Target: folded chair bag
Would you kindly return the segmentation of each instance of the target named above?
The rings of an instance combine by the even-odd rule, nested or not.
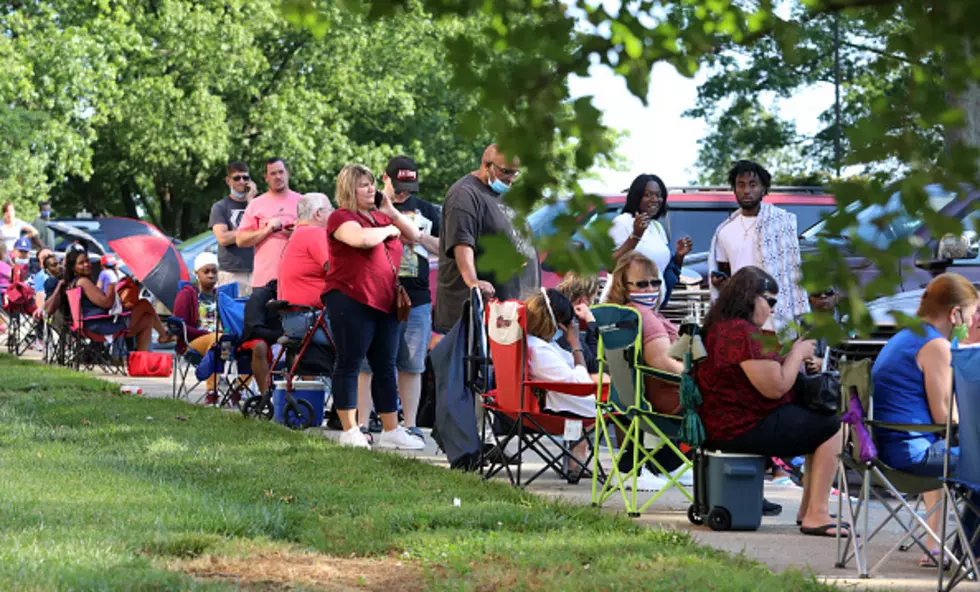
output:
[[[140,351],[130,352],[128,363],[129,375],[135,377],[170,377],[172,372],[173,366],[172,356],[169,354]]]

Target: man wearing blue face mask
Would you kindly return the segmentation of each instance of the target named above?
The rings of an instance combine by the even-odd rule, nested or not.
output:
[[[448,191],[444,205],[439,240],[439,263],[435,309],[434,327],[437,332],[446,333],[456,322],[462,313],[463,303],[467,301],[472,288],[478,288],[487,300],[492,297],[502,300],[522,298],[540,286],[540,267],[536,250],[531,241],[531,233],[525,220],[515,221],[516,212],[506,204],[505,194],[520,175],[520,161],[498,150],[496,144],[491,144],[484,152],[480,168],[457,181]],[[502,236],[507,238],[525,260],[523,269],[505,282],[498,280],[492,272],[477,269],[477,259],[486,247],[484,239],[489,236]]]
[[[46,201],[39,204],[39,217],[31,224],[37,231],[37,239],[41,244],[43,248],[50,249],[54,249],[55,237],[54,232],[49,227],[48,223],[52,214],[51,203]]]

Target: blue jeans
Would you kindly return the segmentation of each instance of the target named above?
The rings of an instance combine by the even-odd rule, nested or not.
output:
[[[396,359],[396,367],[399,372],[422,374],[425,370],[425,361],[431,336],[432,326],[432,307],[431,302],[411,308],[408,320],[399,324],[398,331],[399,344]],[[361,365],[361,372],[366,373],[372,372],[369,365],[365,359]]]
[[[372,382],[372,397],[376,411],[381,414],[396,412],[398,397],[395,364],[399,340],[398,324],[394,311],[385,313],[354,300],[338,290],[332,290],[324,296],[337,353],[333,379],[333,394],[337,410],[351,410],[357,408],[358,378],[362,360],[366,357],[374,376]]]
[[[928,477],[939,477],[943,476],[944,466],[944,456],[946,448],[946,440],[940,439],[933,443],[926,451],[923,457],[918,461],[904,467],[894,467],[904,471],[916,475]],[[950,449],[950,474],[955,475],[956,467],[958,463],[959,455],[959,447],[955,446]]]
[[[282,322],[285,335],[294,340],[301,341],[310,327],[314,324],[319,313],[315,313],[307,311],[291,311],[285,312],[282,316]],[[330,343],[326,334],[321,328],[314,335],[313,342],[319,345],[328,346]],[[329,330],[329,318],[327,318],[327,325]]]

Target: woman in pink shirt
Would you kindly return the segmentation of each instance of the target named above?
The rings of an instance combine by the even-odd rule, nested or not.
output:
[[[362,360],[366,357],[373,373],[371,398],[384,426],[376,445],[381,448],[422,449],[425,443],[398,425],[397,414],[398,391],[395,365],[399,339],[396,303],[397,272],[402,254],[401,236],[413,244],[419,240],[418,226],[399,212],[392,204],[393,186],[386,182],[384,195],[376,191],[374,174],[363,165],[346,165],[338,176],[336,198],[338,209],[329,216],[326,230],[331,264],[327,273],[325,302],[337,352],[333,381],[334,400],[344,431],[340,439],[341,444],[368,448],[367,438],[360,431],[356,415],[359,374]]]

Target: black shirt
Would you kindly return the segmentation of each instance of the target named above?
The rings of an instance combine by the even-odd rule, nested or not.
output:
[[[470,296],[470,290],[465,283],[454,258],[454,248],[459,245],[470,245],[473,249],[478,278],[494,285],[497,299],[520,299],[540,286],[540,267],[536,250],[531,241],[532,234],[525,219],[519,222],[523,228],[520,232],[515,231],[514,224],[516,213],[484,182],[472,174],[467,174],[450,188],[444,205],[441,229],[436,307],[433,326],[440,331],[448,331],[461,316],[463,304]],[[497,280],[494,273],[479,269],[479,257],[483,250],[481,238],[489,235],[502,235],[508,238],[525,261],[524,267],[506,281]]]
[[[239,201],[227,196],[212,206],[209,222],[209,228],[213,229],[216,224],[224,224],[228,230],[238,230],[248,203],[244,200]],[[219,244],[218,251],[219,270],[230,272],[251,272],[253,268],[254,247],[239,247],[234,245],[226,247]]]
[[[277,283],[274,279],[265,286],[254,288],[246,304],[244,312],[244,331],[243,340],[261,339],[272,345],[284,334],[279,313],[268,310],[267,303],[276,299],[277,291]]]
[[[428,255],[424,256],[416,251],[414,247],[407,245],[403,245],[403,253],[399,270],[399,279],[409,296],[413,307],[431,303],[429,275],[430,269]],[[419,227],[428,226],[431,221],[430,235],[438,237],[440,224],[441,208],[413,195],[401,203],[393,203],[394,207],[400,212],[417,222]]]

